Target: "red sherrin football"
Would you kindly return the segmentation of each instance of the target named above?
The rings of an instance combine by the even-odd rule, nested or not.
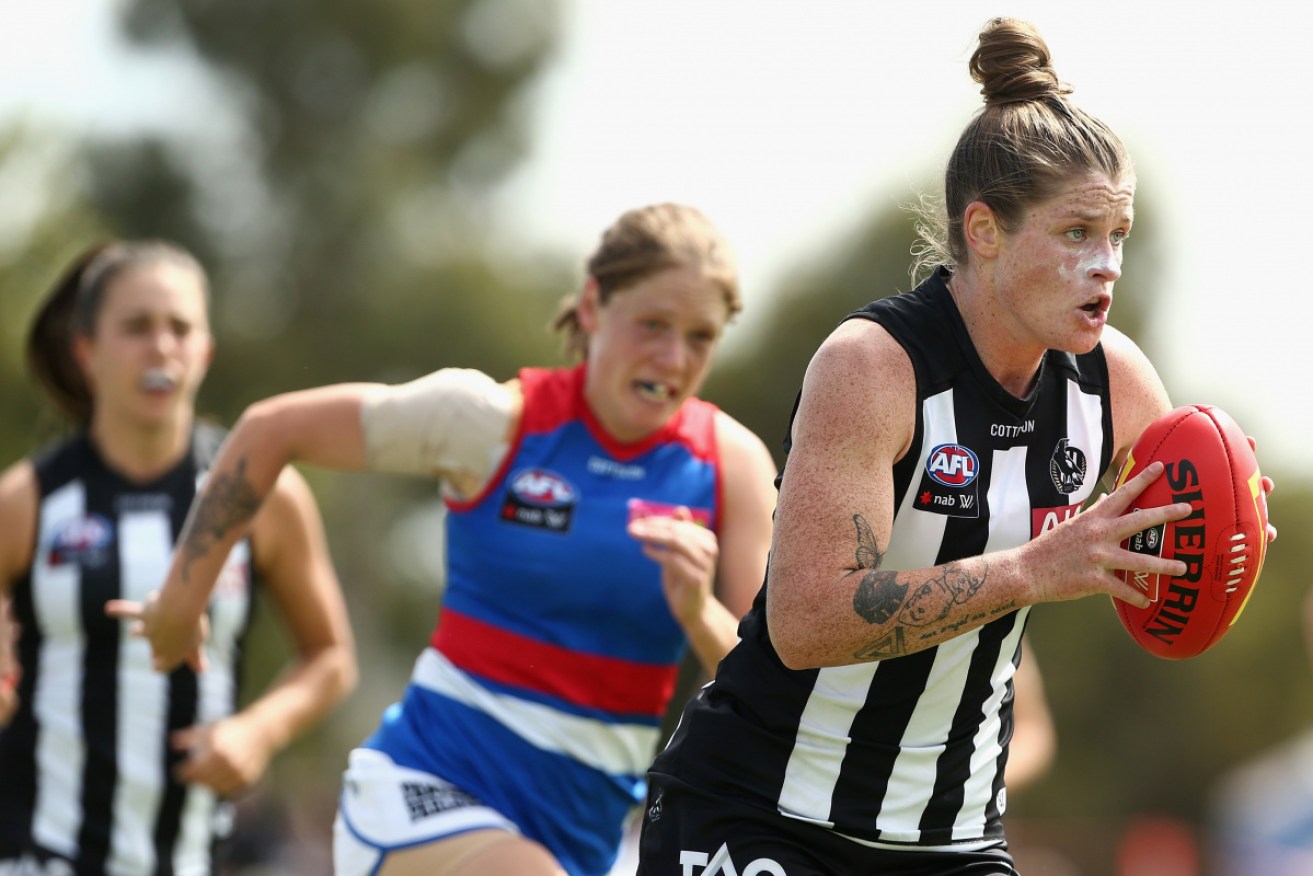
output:
[[[1122,571],[1118,574],[1143,591],[1152,601],[1144,610],[1114,599],[1119,619],[1135,641],[1151,654],[1168,659],[1184,659],[1200,654],[1218,642],[1239,617],[1259,577],[1266,549],[1267,507],[1257,460],[1244,433],[1232,418],[1216,407],[1202,404],[1177,407],[1154,421],[1134,444],[1117,480],[1118,487],[1157,459],[1165,463],[1165,472],[1135,500],[1132,510],[1188,501],[1195,510],[1186,518],[1138,533],[1122,543],[1128,550],[1182,560],[1188,567],[1183,577],[1171,577]]]

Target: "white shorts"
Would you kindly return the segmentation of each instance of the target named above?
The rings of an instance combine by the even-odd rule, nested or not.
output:
[[[377,872],[388,853],[452,837],[471,830],[496,829],[518,834],[518,828],[502,814],[436,775],[396,765],[389,756],[380,751],[358,748],[350,753],[334,828],[333,852],[335,876],[369,876]]]

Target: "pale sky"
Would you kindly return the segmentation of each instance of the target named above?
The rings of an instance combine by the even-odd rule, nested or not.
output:
[[[1151,346],[1172,354],[1158,363],[1175,403],[1212,403],[1230,412],[1288,474],[1302,474],[1303,436],[1313,434],[1313,393],[1294,381],[1313,367],[1313,343],[1307,335],[1309,280],[1299,267],[1308,256],[1300,215],[1313,204],[1313,64],[1313,4],[1302,1],[1085,3],[876,0],[603,0],[576,0],[561,63],[544,86],[538,148],[516,187],[525,226],[583,254],[613,217],[628,206],[658,199],[686,200],[703,208],[728,234],[743,260],[748,312],[784,268],[823,255],[875,209],[909,200],[915,187],[937,178],[957,136],[981,101],[965,67],[982,23],[999,14],[1034,22],[1048,43],[1059,75],[1075,87],[1074,99],[1121,134],[1137,162],[1140,195],[1154,205],[1168,255],[1150,286],[1162,298]],[[873,277],[873,286],[906,280]]]
[[[1001,13],[1031,20],[1049,42],[1058,74],[1075,87],[1074,100],[1118,130],[1137,160],[1141,200],[1154,206],[1168,255],[1154,277],[1158,322],[1145,344],[1169,354],[1157,362],[1176,403],[1207,402],[1223,407],[1260,440],[1260,460],[1298,476],[1304,434],[1313,434],[1311,394],[1294,381],[1313,365],[1313,345],[1306,336],[1303,224],[1296,215],[1313,203],[1309,137],[1313,129],[1313,3],[1277,0],[1058,4],[1042,0],[990,3],[969,0],[570,0],[563,51],[533,100],[536,149],[503,196],[515,232],[540,245],[583,256],[619,211],[658,199],[695,203],[723,228],[739,250],[750,317],[789,266],[823,257],[875,210],[906,201],[937,176],[957,135],[981,101],[965,67],[981,23]],[[202,105],[197,81],[119,59],[104,45],[111,2],[55,1],[0,6],[0,113],[23,109],[85,128],[170,123],[182,107]],[[873,288],[906,279],[872,278]]]

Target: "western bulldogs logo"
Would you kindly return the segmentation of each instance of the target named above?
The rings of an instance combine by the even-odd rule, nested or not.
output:
[[[566,532],[570,529],[574,509],[578,501],[578,493],[574,486],[562,476],[547,469],[532,468],[519,471],[510,478],[501,511],[501,519],[510,522],[557,532]]]
[[[105,517],[92,513],[62,524],[53,534],[46,560],[53,567],[74,564],[86,568],[94,568],[104,565],[109,559],[110,547],[113,541],[113,526]]]
[[[1086,455],[1081,449],[1069,445],[1069,439],[1063,438],[1058,443],[1051,458],[1049,467],[1051,479],[1056,489],[1062,494],[1072,494],[1084,484],[1087,468]]]
[[[967,486],[974,481],[979,470],[979,460],[975,453],[965,446],[958,444],[941,444],[934,448],[927,459],[926,470],[929,476],[936,482],[945,486],[959,488]]]

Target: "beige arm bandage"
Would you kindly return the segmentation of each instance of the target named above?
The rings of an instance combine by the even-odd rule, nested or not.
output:
[[[516,405],[515,393],[478,370],[446,368],[407,383],[386,388],[368,397],[363,403],[361,415],[368,469],[381,472],[434,475],[485,482],[493,473],[506,453],[510,421]]]

